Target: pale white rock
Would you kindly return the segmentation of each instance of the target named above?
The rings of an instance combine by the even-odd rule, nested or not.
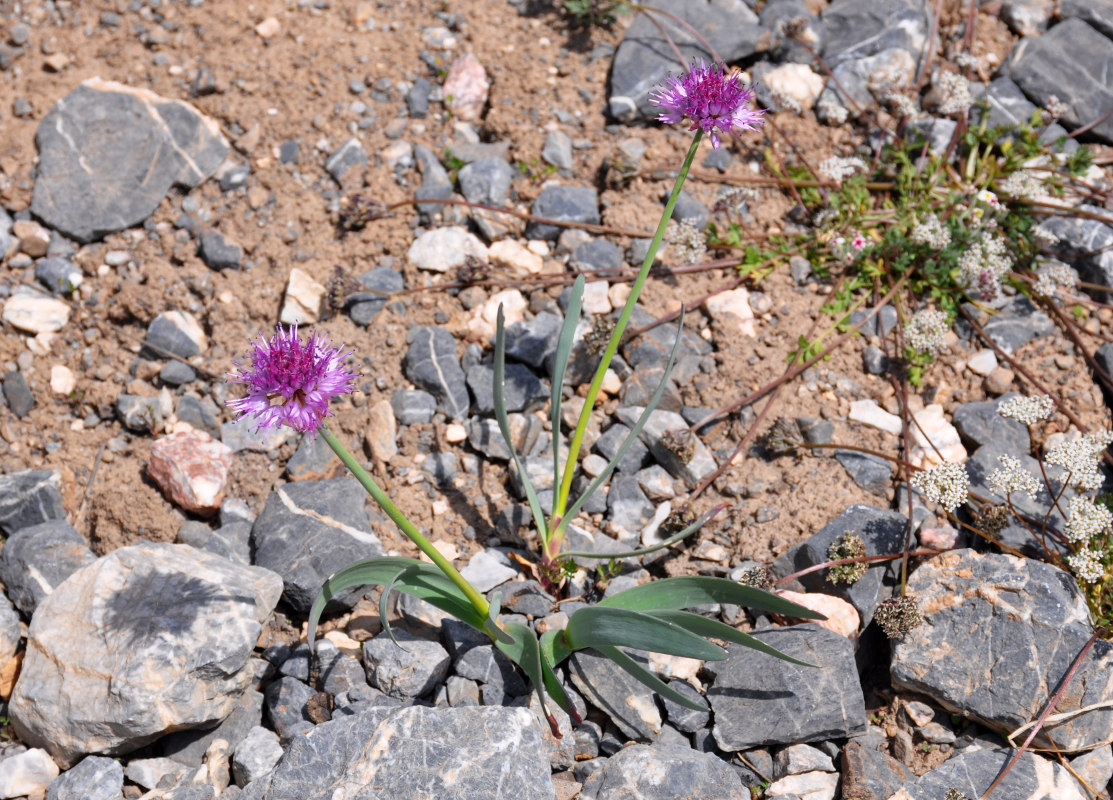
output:
[[[957,430],[945,417],[943,406],[936,404],[930,404],[914,415],[915,424],[910,427],[913,443],[909,458],[910,463],[915,467],[929,468],[945,461],[964,463],[968,455]]]
[[[728,554],[726,549],[720,545],[704,539],[692,552],[693,557],[702,560],[716,562],[722,562],[726,561]]]
[[[594,478],[601,474],[605,470],[608,463],[604,457],[597,454],[590,454],[581,460],[581,467],[584,473],[589,477]]]
[[[853,421],[890,433],[897,435],[901,434],[901,421],[899,417],[884,410],[873,399],[865,399],[851,402],[848,418]]]
[[[484,263],[488,262],[488,249],[475,235],[458,226],[448,226],[427,231],[415,240],[407,252],[407,257],[411,264],[420,269],[442,273],[463,266],[469,256],[475,258]]]
[[[742,287],[714,294],[704,302],[704,306],[712,318],[726,329],[734,329],[746,336],[753,337],[756,333],[753,310],[750,305],[748,291]]]
[[[488,249],[488,259],[492,265],[505,268],[519,274],[537,274],[542,271],[544,263],[543,257],[518,241],[511,239],[504,239],[492,243]]]
[[[306,273],[298,268],[293,268],[289,276],[283,305],[280,315],[280,320],[284,325],[305,324],[312,324],[319,321],[323,301],[327,293],[326,287],[314,280]]]
[[[763,796],[767,800],[778,800],[778,798],[794,798],[794,800],[834,800],[840,776],[836,773],[816,771],[783,777],[768,786]]]
[[[12,225],[12,233],[19,242],[20,251],[33,258],[37,258],[47,255],[50,241],[50,232],[41,224],[33,220],[19,220]]]
[[[0,761],[0,798],[35,797],[43,797],[50,782],[60,774],[59,767],[44,749],[33,748]]]
[[[62,301],[48,296],[26,287],[18,287],[10,298],[5,301],[1,317],[4,322],[21,331],[33,334],[61,331],[69,321],[71,312],[69,305]]]
[[[983,377],[988,376],[998,366],[998,362],[995,352],[991,349],[986,348],[981,350],[970,357],[967,363],[967,368],[972,372]]]
[[[601,390],[608,395],[616,395],[621,391],[622,383],[616,372],[612,369],[608,368],[605,372],[601,386]]]
[[[456,118],[463,121],[475,121],[481,118],[486,103],[490,84],[485,70],[474,55],[467,54],[453,61],[443,85],[443,93],[446,104]]]
[[[544,257],[551,255],[551,248],[549,242],[545,240],[540,240],[534,239],[528,241],[527,246],[530,251],[535,254]]]
[[[264,40],[272,38],[280,32],[281,26],[278,20],[272,16],[265,19],[254,27],[258,36]]]
[[[500,560],[497,556],[486,550],[482,550],[474,555],[466,566],[460,571],[463,577],[471,583],[479,591],[484,593],[517,576],[518,572]]]
[[[457,423],[451,423],[445,427],[445,438],[448,443],[458,443],[467,440],[467,431],[464,425]]]
[[[778,97],[788,98],[804,110],[813,108],[825,86],[825,78],[815,73],[807,64],[787,63],[764,74],[761,80],[766,89]]]
[[[529,306],[528,302],[518,289],[507,289],[494,294],[478,308],[478,314],[489,324],[493,326],[496,324],[499,307],[502,307],[505,327],[524,320]]]
[[[386,400],[381,400],[370,406],[368,413],[368,424],[365,430],[365,442],[373,458],[383,462],[389,461],[397,452],[396,442],[397,428],[395,416],[390,402]]]
[[[612,284],[608,292],[608,298],[612,307],[616,309],[624,306],[631,292],[630,284],[623,282]]]
[[[397,141],[380,150],[380,155],[385,165],[392,171],[399,169],[404,169],[413,165],[413,145],[405,141]]]
[[[69,395],[74,389],[76,384],[76,380],[72,371],[67,367],[63,365],[53,365],[51,369],[51,379],[50,381],[51,389],[55,394],[62,395]]]
[[[594,281],[585,284],[584,289],[582,305],[583,312],[587,314],[602,315],[609,313],[612,309],[608,296],[609,285],[607,281]]]
[[[204,514],[215,513],[223,500],[233,452],[228,446],[199,429],[163,437],[153,444],[146,471],[171,500],[188,511]]]
[[[787,590],[780,590],[775,593],[782,598],[824,615],[827,619],[815,623],[845,637],[851,637],[857,634],[861,622],[859,612],[848,602],[835,596],[821,593],[799,593]]]
[[[704,664],[701,660],[649,651],[648,658],[649,668],[655,673],[671,678],[675,678],[699,685],[697,674]]]
[[[657,506],[653,517],[650,521],[643,529],[640,535],[640,542],[643,547],[653,546],[660,543],[665,537],[661,536],[660,527],[671,513],[672,509],[671,502],[665,501]]]

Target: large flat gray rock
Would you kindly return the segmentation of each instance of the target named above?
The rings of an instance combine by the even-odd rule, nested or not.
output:
[[[437,326],[428,326],[417,329],[412,335],[404,361],[404,370],[407,377],[420,388],[436,396],[439,406],[446,414],[455,419],[464,419],[468,413],[470,401],[464,373],[457,355],[455,340],[449,332]]]
[[[30,625],[25,661],[9,705],[13,724],[22,742],[46,749],[60,766],[70,766],[86,753],[117,754],[129,752],[171,731],[214,724],[229,714],[255,675],[248,663],[260,633],[281,593],[280,577],[265,569],[241,566],[186,545],[147,543],[121,548],[79,570],[40,602]]]
[[[845,61],[872,56],[891,48],[900,48],[917,57],[923,52],[927,39],[930,17],[930,5],[922,0],[835,0],[820,15],[828,36],[823,53],[826,62],[832,69]]]
[[[1059,240],[1051,247],[1055,255],[1065,261],[1077,270],[1082,280],[1113,288],[1113,215],[1107,210],[1084,203],[1080,209],[1104,217],[1109,221],[1071,216],[1050,216],[1041,223],[1041,227],[1056,235]]]
[[[740,778],[725,761],[715,755],[672,744],[632,745],[619,751],[585,781],[580,800],[740,800],[744,795]]]
[[[891,673],[895,687],[928,695],[947,709],[974,719],[1001,732],[1009,732],[1037,717],[1092,633],[1086,603],[1071,575],[1045,562],[994,554],[982,555],[970,550],[955,550],[927,560],[910,576],[908,590],[918,598],[925,622],[893,645]],[[1042,747],[1052,746],[1068,752],[1089,749],[1108,739],[1113,722],[1113,645],[1098,639],[1055,708],[1061,714],[1098,703],[1106,706],[1063,721],[1047,723],[1035,741]]]
[[[894,800],[940,800],[948,790],[955,789],[972,798],[981,797],[1016,752],[1010,749],[986,746],[986,742],[979,742],[979,746],[968,748],[922,776],[913,783],[906,784],[902,791],[893,796]],[[1029,751],[1024,754],[993,792],[993,796],[1003,798],[1024,798],[1028,800],[1082,800],[1090,796],[1064,766]]]
[[[91,77],[56,104],[39,125],[36,136],[40,157],[30,210],[50,226],[79,241],[88,242],[140,223],[149,216],[174,184],[194,188],[212,175],[228,153],[228,146],[217,123],[183,101],[165,98],[147,90]]]

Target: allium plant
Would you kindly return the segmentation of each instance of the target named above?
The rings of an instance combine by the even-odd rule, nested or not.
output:
[[[315,333],[301,342],[295,329],[278,329],[272,338],[253,344],[250,365],[237,364],[228,379],[248,385],[248,396],[228,404],[240,414],[253,417],[263,429],[286,424],[307,434],[320,434],[390,519],[433,563],[399,557],[374,558],[354,563],[327,579],[310,611],[307,639],[312,652],[317,624],[328,601],[347,589],[362,585],[381,585],[380,615],[386,632],[391,636],[387,604],[394,591],[415,595],[484,633],[529,676],[544,709],[546,693],[575,720],[580,719],[557,676],[556,667],[575,651],[591,647],[661,695],[685,707],[703,711],[706,707],[671,688],[620,648],[633,648],[704,660],[723,660],[728,654],[711,638],[754,648],[792,663],[803,664],[726,624],[682,609],[712,603],[744,605],[794,618],[819,619],[823,616],[754,586],[703,576],[669,578],[626,590],[572,613],[564,630],[548,631],[539,637],[525,624],[499,618],[500,596],[484,597],[438,552],[324,424],[330,398],[350,392],[355,375],[342,363],[350,353],[330,346],[326,338]],[[655,95],[666,110],[660,119],[673,123],[687,118],[696,132],[641,269],[603,350],[566,452],[554,441],[554,497],[552,509],[543,508],[512,444],[504,394],[505,342],[502,308],[497,316],[493,389],[496,419],[525,490],[542,546],[536,573],[549,588],[558,588],[571,556],[629,558],[663,548],[695,532],[714,512],[693,521],[655,547],[620,554],[570,553],[561,550],[567,528],[592,493],[598,490],[639,435],[663,393],[678,348],[675,343],[659,387],[613,459],[578,498],[571,498],[572,481],[592,409],[658,250],[681,189],[705,132],[717,148],[721,134],[750,130],[760,123],[760,113],[746,107],[753,94],[720,66],[701,63],[685,75],[671,78]],[[552,385],[551,412],[554,435],[561,430],[561,401],[565,369],[569,361],[582,303],[584,277],[575,282],[558,342]],[[560,735],[554,716],[547,715],[555,737]]]

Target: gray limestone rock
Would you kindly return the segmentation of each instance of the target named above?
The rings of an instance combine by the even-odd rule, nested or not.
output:
[[[223,234],[217,231],[206,231],[200,238],[198,253],[204,263],[209,267],[216,270],[240,268],[244,252],[240,245],[227,239]]]
[[[1035,477],[1040,485],[1034,500],[1022,492],[1013,492],[1010,499],[1017,510],[1035,520],[1042,520],[1051,509],[1048,525],[1061,531],[1066,521],[1052,506],[1052,495],[1043,484],[1039,462],[1025,452],[1018,452],[1006,443],[995,441],[978,448],[964,464],[970,480],[970,492],[984,498],[991,503],[1005,503],[1005,498],[997,495],[991,487],[988,477],[992,471],[1001,467],[999,459],[1003,454],[1017,458],[1021,467]],[[1015,525],[1016,532],[1022,537],[1021,541],[1012,540],[1002,531],[1002,539],[1006,544],[1033,554],[1042,552],[1040,545],[1025,529]],[[1046,465],[1045,469],[1051,485],[1051,492],[1058,494],[1063,470],[1060,466]],[[1060,500],[1060,507],[1065,508],[1076,493],[1074,489],[1068,487]]]
[[[308,714],[307,703],[314,694],[314,690],[301,680],[291,676],[287,676],[267,684],[264,694],[264,702],[268,719],[274,730],[282,741],[288,741],[313,729],[314,725]]]
[[[47,257],[39,260],[35,266],[35,276],[43,286],[54,294],[66,296],[71,294],[84,281],[84,275],[80,268],[65,257]]]
[[[1014,419],[1003,417],[997,413],[998,405],[1014,395],[1007,395],[994,400],[970,402],[960,406],[953,415],[953,423],[965,442],[973,445],[972,449],[995,442],[1005,449],[1015,453],[1028,453],[1031,446],[1030,436],[1027,426]]]
[[[845,533],[850,532],[861,538],[865,545],[866,555],[878,555],[900,552],[903,546],[907,517],[899,512],[863,505],[853,505],[804,542],[794,547],[774,562],[773,570],[780,577],[829,560],[827,553],[831,544]],[[899,576],[899,561],[871,565],[864,576],[853,584],[832,583],[826,579],[826,570],[810,573],[799,578],[808,591],[831,594],[842,598],[853,604],[862,617],[863,626],[869,623],[878,604],[890,596]]]
[[[1113,217],[1107,210],[1084,203],[1081,209],[1109,220],[1105,223],[1101,219],[1083,218],[1069,215],[1048,217],[1040,226],[1057,236],[1059,240],[1051,249],[1061,259],[1077,270],[1082,280],[1113,288]]]
[[[699,438],[693,438],[694,452],[691,458],[686,462],[681,459],[677,453],[667,447],[665,434],[672,431],[687,430],[688,425],[678,413],[657,409],[651,413],[639,436],[659,463],[675,477],[680,478],[694,485],[712,473],[718,467],[710,451]],[[618,416],[621,421],[632,428],[643,411],[642,407],[632,406],[619,409]]]
[[[692,59],[712,58],[688,28],[663,15],[639,14],[634,18],[615,53],[611,70],[609,106],[610,115],[622,122],[630,122],[639,116],[654,117],[659,111],[649,98],[653,90],[671,73],[683,72]],[[664,0],[655,0],[647,5],[651,8],[662,8],[680,17],[710,43],[727,63],[733,63],[753,55],[766,31],[759,24],[757,15],[741,0],[714,0],[704,3],[671,3]],[[669,39],[678,47],[685,63],[678,63]],[[662,28],[668,33],[668,39],[662,33]]]
[[[871,56],[890,48],[900,48],[919,58],[927,41],[930,18],[930,5],[922,0],[835,0],[820,15],[827,33],[823,56],[828,65],[833,68],[846,61]]]
[[[501,206],[508,198],[514,173],[513,168],[504,159],[491,157],[479,159],[468,164],[460,169],[458,177],[461,191],[469,202]]]
[[[603,432],[593,448],[601,455],[609,461],[613,459],[632,429],[624,425],[616,423]],[[642,469],[649,457],[649,451],[639,438],[631,444],[616,467],[616,472],[620,473],[633,474]]]
[[[7,664],[15,654],[21,638],[20,615],[6,596],[0,593],[0,664]]]
[[[503,693],[512,696],[521,696],[529,693],[530,687],[514,665],[502,652],[497,650],[490,644],[481,644],[470,649],[457,660],[453,668],[458,676],[484,684],[497,686]]]
[[[850,450],[836,449],[833,456],[846,470],[856,484],[870,492],[884,496],[889,486],[892,470],[892,466],[889,461],[870,454]]]
[[[558,315],[542,311],[531,319],[509,325],[505,330],[505,342],[507,358],[519,361],[535,368],[541,368],[549,356],[555,352],[563,319]]]
[[[360,170],[368,164],[369,158],[361,142],[356,138],[350,138],[332,153],[326,161],[325,168],[339,185],[344,186],[354,182],[357,174],[350,171],[354,169]]]
[[[24,528],[52,520],[65,520],[66,514],[59,488],[60,476],[54,470],[28,470],[0,475],[0,532],[8,536]]]
[[[49,784],[46,791],[46,800],[121,800],[123,795],[124,769],[120,762],[114,759],[96,756],[89,756],[73,767],[60,775]]]
[[[432,709],[423,707],[395,709],[375,708],[318,725],[305,736],[295,739],[272,774],[269,785],[253,796],[261,800],[371,800],[413,800],[418,797],[452,800],[553,800],[555,793],[540,728],[528,708],[476,707]]]
[[[464,419],[467,415],[470,403],[464,372],[456,352],[455,340],[449,332],[437,326],[420,327],[413,333],[403,364],[406,376],[420,388],[429,392],[437,398],[440,406],[453,419]]]
[[[385,555],[385,549],[371,528],[365,504],[366,494],[355,478],[346,477],[323,481],[302,481],[278,487],[272,492],[252,529],[253,563],[279,573],[285,585],[283,597],[297,613],[306,614],[325,580],[335,572],[357,560]],[[358,598],[358,587],[337,598],[339,602],[351,604]]]
[[[14,415],[21,419],[27,415],[35,405],[34,396],[23,373],[18,371],[12,371],[4,374],[0,382],[0,387],[9,408]]]
[[[523,364],[515,363],[506,363],[504,369],[504,378],[502,389],[507,410],[512,412],[524,410],[541,402],[548,398],[549,392],[533,372]],[[494,413],[494,369],[492,365],[477,364],[468,369],[466,375],[467,385],[475,399],[475,412],[482,415],[490,415]]]
[[[744,790],[739,777],[725,761],[710,753],[703,753],[682,745],[654,744],[650,745],[634,745],[623,749],[609,759],[585,781],[581,795],[582,800],[738,800],[744,796]]]
[[[754,636],[788,655],[817,666],[805,667],[784,662],[749,648],[730,644],[728,660],[707,663],[705,668],[715,676],[707,694],[714,716],[713,736],[723,751],[737,751],[770,744],[791,744],[849,737],[865,731],[867,723],[864,699],[855,664],[853,644],[845,637],[814,624],[806,624],[785,628],[771,628],[755,631]]]
[[[624,266],[624,252],[622,248],[605,238],[593,238],[575,248],[572,262],[575,268],[582,270],[596,270],[614,271],[620,269]]]
[[[1074,18],[1081,19],[1108,37],[1113,37],[1113,0],[1063,0],[1059,9],[1059,17],[1064,20]]]
[[[1012,79],[1002,75],[992,81],[982,90],[979,84],[971,84],[971,90],[976,100],[984,98],[988,115],[986,123],[990,128],[1005,127],[1016,127],[1031,123],[1033,113],[1037,106],[1029,100]],[[1040,133],[1039,139],[1043,144],[1054,145],[1068,133],[1058,122],[1046,126]],[[982,112],[981,103],[976,103],[970,110],[972,124],[981,122]],[[1077,141],[1070,139],[1062,143],[1063,152],[1070,153],[1077,149],[1078,145]]]
[[[653,692],[607,658],[593,650],[580,650],[569,658],[569,672],[572,682],[588,702],[602,710],[627,737],[638,739],[655,739],[660,733],[663,723]],[[648,662],[645,657],[632,650],[629,655],[646,668]]]
[[[903,787],[905,794],[896,796],[902,800],[940,800],[949,789],[956,789],[970,797],[980,797],[990,786],[1013,756],[1014,750],[986,745],[965,749],[939,766]],[[993,795],[1005,798],[1024,798],[1028,800],[1083,800],[1089,796],[1064,766],[1029,751],[1024,753],[994,791]]]
[[[404,277],[395,270],[387,267],[380,267],[361,274],[357,279],[360,288],[348,295],[344,301],[343,310],[357,324],[367,326],[390,300],[393,293],[402,291],[405,287]]]
[[[694,733],[707,726],[710,719],[710,711],[699,711],[682,706],[666,697],[662,697],[668,723],[680,731],[687,733]],[[695,702],[701,702],[703,699],[699,692],[686,681],[675,678],[667,682],[670,687]]]
[[[979,554],[971,550],[956,550],[931,558],[919,566],[909,579],[909,591],[918,598],[925,622],[894,644],[891,672],[895,687],[927,695],[949,710],[971,717],[996,730],[1008,733],[1037,716],[1092,633],[1086,602],[1071,575],[1047,563],[1001,554]],[[1113,721],[1113,709],[1107,707],[1113,697],[1113,645],[1100,639],[1088,653],[1056,708],[1060,714],[1098,703],[1098,709],[1043,726],[1035,744],[1071,752],[1088,749],[1106,740]]]
[[[61,766],[73,765],[85,752],[126,753],[170,731],[215,723],[228,715],[254,677],[248,661],[264,623],[282,594],[279,576],[258,567],[243,567],[185,545],[147,543],[121,548],[77,571],[38,604],[28,635],[27,656],[9,705],[13,724],[22,742],[46,748]]]
[[[841,772],[843,796],[851,800],[887,800],[909,781],[915,780],[915,775],[903,764],[881,750],[871,747],[867,744],[851,739],[842,750]]]
[[[153,319],[148,327],[143,344],[158,358],[174,356],[184,359],[188,359],[201,353],[207,346],[207,339],[199,323],[190,312],[172,311],[160,314]]]
[[[1011,354],[1028,342],[1039,337],[1053,335],[1057,330],[1056,326],[1046,314],[1036,308],[1027,297],[1017,296],[1010,300],[997,311],[982,327],[988,337],[1004,351]]]
[[[36,137],[40,157],[32,198],[31,212],[50,226],[81,242],[88,242],[140,223],[149,216],[174,184],[194,188],[214,173],[229,151],[218,124],[185,102],[165,98],[143,89],[91,77],[59,101],[38,126]]]
[[[1001,71],[1018,84],[1028,98],[1044,108],[1054,94],[1070,108],[1060,120],[1069,130],[1090,123],[1100,118],[1113,104],[1113,91],[1106,76],[1113,56],[1113,42],[1081,19],[1072,17],[1060,23],[1041,36],[1022,39],[1014,48]],[[1113,141],[1113,119],[1106,118],[1088,132],[1106,142]]]
[[[81,534],[64,520],[53,520],[22,529],[9,537],[0,551],[0,578],[14,604],[28,617],[32,615],[38,603],[74,572],[96,560]]]
[[[584,186],[551,185],[544,188],[532,205],[531,214],[535,216],[562,222],[573,222],[599,224],[598,196],[594,187]],[[552,224],[533,221],[527,226],[527,237],[541,239],[555,240],[564,229]]]
[[[194,729],[175,732],[161,738],[157,744],[157,751],[161,755],[192,767],[200,767],[210,745],[218,739],[224,739],[234,751],[251,729],[262,724],[264,697],[260,692],[250,688],[237,697],[232,711],[217,725],[209,729]]]
[[[436,398],[427,392],[420,390],[396,390],[391,399],[391,406],[398,424],[407,425],[431,422],[436,410]]]
[[[252,728],[244,738],[235,748],[232,764],[232,774],[236,785],[241,787],[271,772],[284,754],[278,737],[274,732],[260,726]]]
[[[562,131],[552,131],[547,136],[541,154],[542,159],[556,168],[564,170],[571,170],[574,165],[572,150],[572,142],[570,137]]]
[[[420,697],[432,691],[448,674],[451,661],[447,652],[439,643],[412,634],[402,629],[393,629],[396,645],[385,631],[363,645],[363,658],[368,684],[390,696],[402,699]]]

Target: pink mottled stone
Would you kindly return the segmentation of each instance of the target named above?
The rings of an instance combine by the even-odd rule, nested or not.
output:
[[[956,545],[958,536],[958,531],[952,527],[942,527],[938,528],[922,528],[919,534],[920,542],[923,547],[941,551],[946,550],[954,549]]]
[[[148,473],[170,499],[186,510],[205,515],[215,512],[223,500],[228,473],[232,460],[232,450],[203,431],[194,430],[165,436],[154,443],[147,466]]]
[[[489,82],[485,69],[473,55],[467,54],[455,60],[452,64],[443,86],[443,91],[446,103],[455,117],[464,121],[475,121],[481,118],[488,96]]]
[[[830,595],[819,593],[801,593],[785,590],[775,592],[781,597],[824,615],[828,618],[822,621],[816,621],[817,624],[845,637],[855,636],[860,626],[860,615],[853,605],[843,599]]]

